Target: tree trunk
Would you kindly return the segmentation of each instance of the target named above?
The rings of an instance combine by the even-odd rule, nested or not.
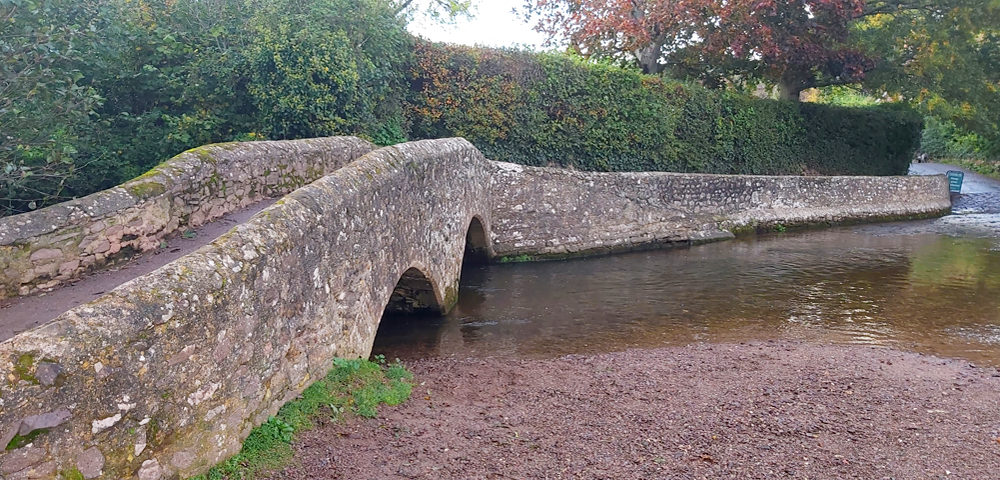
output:
[[[778,82],[777,87],[779,99],[783,100],[800,101],[800,95],[803,89],[801,83],[796,81],[785,78],[781,78]]]
[[[637,62],[644,73],[649,74],[660,74],[666,67],[659,62],[662,45],[662,42],[654,41],[649,44],[636,50],[635,53]]]

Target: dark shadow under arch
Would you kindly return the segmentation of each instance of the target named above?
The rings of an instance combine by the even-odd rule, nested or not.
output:
[[[442,313],[443,309],[438,300],[430,280],[418,268],[409,268],[402,275],[392,293],[385,309],[385,313]]]
[[[463,265],[479,265],[488,263],[489,259],[489,243],[486,232],[482,222],[477,215],[470,221],[466,237]]]

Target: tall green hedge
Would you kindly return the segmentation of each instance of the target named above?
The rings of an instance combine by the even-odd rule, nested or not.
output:
[[[803,173],[885,175],[904,174],[919,143],[922,120],[917,114],[895,107],[844,108],[805,103],[771,101],[648,76],[611,65],[595,64],[568,56],[418,43],[410,77],[413,91],[408,109],[412,138],[465,137],[480,148],[488,158],[530,165],[551,165],[601,171],[669,171],[756,174],[799,174]]]
[[[0,70],[7,79],[9,95],[0,98],[0,216],[23,212],[113,186],[134,177],[183,150],[211,142],[252,139],[277,139],[332,135],[359,135],[382,145],[418,138],[467,137],[491,158],[533,165],[558,165],[590,170],[662,170],[728,173],[902,174],[919,139],[920,118],[888,108],[852,109],[767,101],[649,76],[564,55],[441,46],[413,40],[395,9],[380,0],[0,0],[0,32],[0,49],[11,54]]]

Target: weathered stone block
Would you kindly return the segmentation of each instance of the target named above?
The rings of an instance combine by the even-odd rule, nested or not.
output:
[[[43,248],[33,252],[30,257],[31,261],[36,264],[43,263],[53,260],[62,258],[63,254],[61,250],[47,248]]]

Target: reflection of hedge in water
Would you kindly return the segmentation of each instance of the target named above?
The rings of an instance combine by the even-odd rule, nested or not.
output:
[[[632,171],[655,170],[722,173],[791,174],[810,172],[829,174],[904,174],[919,141],[922,120],[913,113],[894,107],[843,108],[755,99],[740,94],[707,90],[697,86],[644,75],[609,65],[598,65],[561,55],[527,53],[418,43],[411,80],[414,91],[409,108],[412,138],[464,136],[493,159],[533,165],[553,164],[588,170]]]

